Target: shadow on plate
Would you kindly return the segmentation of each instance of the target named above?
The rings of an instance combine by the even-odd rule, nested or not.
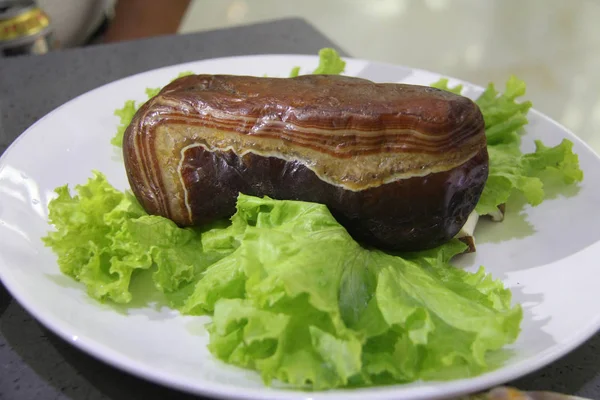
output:
[[[517,340],[529,340],[537,348],[548,348],[557,344],[556,340],[549,334],[545,332],[544,328],[551,319],[551,317],[540,318],[535,316],[532,309],[545,302],[543,293],[523,293],[523,287],[517,286],[511,289],[513,302],[521,305],[523,312],[523,321],[520,328],[527,327],[527,331],[522,330]]]
[[[506,212],[503,222],[495,222],[487,217],[481,217],[477,225],[475,235],[477,244],[494,243],[500,243],[515,239],[522,239],[530,236],[536,233],[534,226],[527,220],[527,215],[524,209],[526,204],[525,199],[521,196],[512,196],[506,204]]]
[[[82,292],[83,301],[89,302],[93,307],[105,307],[124,315],[143,315],[152,320],[164,320],[173,318],[179,316],[178,312],[174,311],[170,308],[164,294],[154,288],[151,271],[142,271],[133,277],[129,288],[132,295],[132,301],[126,304],[118,304],[110,301],[100,302],[87,295],[85,286],[81,283],[65,275],[59,274],[46,274],[46,277],[55,284],[65,288],[75,289]]]
[[[151,270],[140,271],[132,277],[131,283],[129,289],[132,295],[132,301],[126,304],[119,304],[111,302],[105,303],[119,313],[125,315],[143,315],[152,320],[164,320],[178,317],[179,313],[170,308],[167,300],[164,294],[155,288],[152,278],[152,271]]]
[[[594,216],[582,216],[578,213],[575,220],[569,220],[570,212],[564,208],[564,203],[552,202],[552,199],[562,198],[573,198],[582,190],[578,185],[567,186],[545,184],[547,195],[546,201],[534,208],[529,207],[522,195],[517,195],[510,198],[507,204],[507,211],[503,222],[494,222],[485,217],[481,218],[476,229],[475,236],[477,245],[493,244],[500,245],[486,248],[485,260],[504,260],[501,268],[503,272],[509,272],[529,269],[555,262],[568,257],[586,248],[600,240],[600,229],[596,228],[598,221]],[[544,222],[545,228],[538,232],[529,219],[529,213],[536,212],[536,207],[544,207],[544,214],[552,216],[550,222]],[[477,254],[463,257],[458,262],[459,266],[475,266]],[[548,229],[548,225],[555,225],[554,229]],[[502,244],[511,241],[506,247]]]
[[[501,223],[495,222],[488,218],[482,218],[477,226],[478,243],[497,243],[513,239],[525,238],[535,233],[535,229],[533,225],[527,221],[527,214],[525,210],[527,202],[524,196],[518,193],[509,198],[506,207],[507,212],[504,219]],[[554,180],[544,179],[545,202],[560,197],[571,198],[577,195],[581,190],[581,185],[565,185]],[[600,232],[598,236],[593,242],[600,240]],[[543,207],[544,203],[537,206]]]
[[[82,284],[77,282],[73,279],[65,275],[58,273],[54,274],[45,274],[45,277],[52,281],[55,284],[61,287],[66,289],[70,289],[85,290],[85,286]]]

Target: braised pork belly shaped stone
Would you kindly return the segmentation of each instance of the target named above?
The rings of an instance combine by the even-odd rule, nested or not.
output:
[[[337,220],[360,242],[385,249],[411,251],[432,248],[446,242],[458,233],[479,199],[488,175],[488,161],[483,118],[477,105],[468,98],[429,87],[389,83],[381,84],[358,78],[341,76],[309,75],[292,78],[269,78],[221,75],[192,75],[175,80],[140,108],[125,133],[123,149],[126,169],[132,190],[147,212],[169,218],[181,226],[196,226],[232,216],[238,193],[284,200],[300,200],[326,204]]]

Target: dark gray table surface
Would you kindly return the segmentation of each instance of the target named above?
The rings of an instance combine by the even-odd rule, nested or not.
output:
[[[328,46],[338,47],[307,23],[299,19],[287,19],[266,23],[194,34],[167,36],[131,42],[61,51],[42,56],[11,58],[0,58],[0,155],[13,140],[33,123],[56,107],[84,92],[117,79],[136,73],[164,66],[190,61],[224,56],[271,53],[315,54],[320,48]],[[36,322],[10,295],[0,282],[0,399],[145,399],[198,398],[155,385],[108,366],[73,347]],[[548,390],[578,395],[600,400],[600,334],[596,336],[562,359],[543,369],[510,384],[526,390]]]

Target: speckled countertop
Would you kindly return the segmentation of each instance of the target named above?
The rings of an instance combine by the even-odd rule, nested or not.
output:
[[[182,36],[164,37],[130,43],[59,52],[45,56],[6,60],[0,58],[0,154],[25,129],[52,109],[74,97],[100,85],[134,73],[180,62],[230,55],[269,53],[297,53],[314,54],[319,48],[333,44],[303,20],[289,19],[258,25]],[[193,398],[136,378],[106,365],[76,349],[41,326],[11,297],[0,283],[0,399],[144,399]],[[600,335],[597,335],[572,353],[548,367],[510,384],[525,390],[536,389],[575,394],[593,399],[600,399]],[[452,70],[441,71],[452,75]]]

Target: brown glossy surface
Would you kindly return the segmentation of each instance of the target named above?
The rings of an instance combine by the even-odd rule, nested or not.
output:
[[[460,229],[477,202],[487,178],[488,163],[482,115],[476,105],[466,98],[426,87],[394,84],[376,84],[362,79],[336,76],[308,76],[289,79],[201,75],[182,78],[170,84],[140,109],[125,134],[124,151],[127,173],[134,192],[148,212],[169,217],[181,225],[196,225],[232,215],[238,192],[259,196],[310,201],[327,204],[337,219],[359,240],[381,247],[404,250],[414,250],[436,246],[453,237]]]
[[[328,133],[354,128],[379,133],[397,128],[410,128],[418,127],[420,132],[437,138],[448,138],[452,142],[472,132],[458,130],[458,119],[467,115],[471,111],[470,102],[467,98],[429,87],[408,84],[376,83],[356,77],[321,75],[305,75],[294,78],[265,78],[246,76],[209,75],[191,75],[176,80],[165,87],[160,94],[163,99],[172,99],[179,103],[177,107],[183,108],[184,104],[194,110],[213,109],[228,114],[233,121],[238,117],[260,118],[266,124],[271,120],[292,123],[297,127],[326,129]],[[237,126],[241,130],[248,130],[243,126]],[[275,131],[278,136],[282,133]]]
[[[226,218],[234,213],[237,194],[241,192],[249,195],[316,202],[326,204],[338,221],[358,240],[378,247],[399,250],[412,250],[434,247],[452,238],[464,224],[477,201],[487,174],[487,153],[483,151],[463,165],[449,171],[401,180],[362,191],[350,191],[324,182],[305,166],[296,162],[287,162],[278,158],[257,156],[251,153],[239,157],[232,152],[208,151],[201,147],[194,147],[186,152],[182,176],[192,202],[193,225],[200,225],[218,218]]]

